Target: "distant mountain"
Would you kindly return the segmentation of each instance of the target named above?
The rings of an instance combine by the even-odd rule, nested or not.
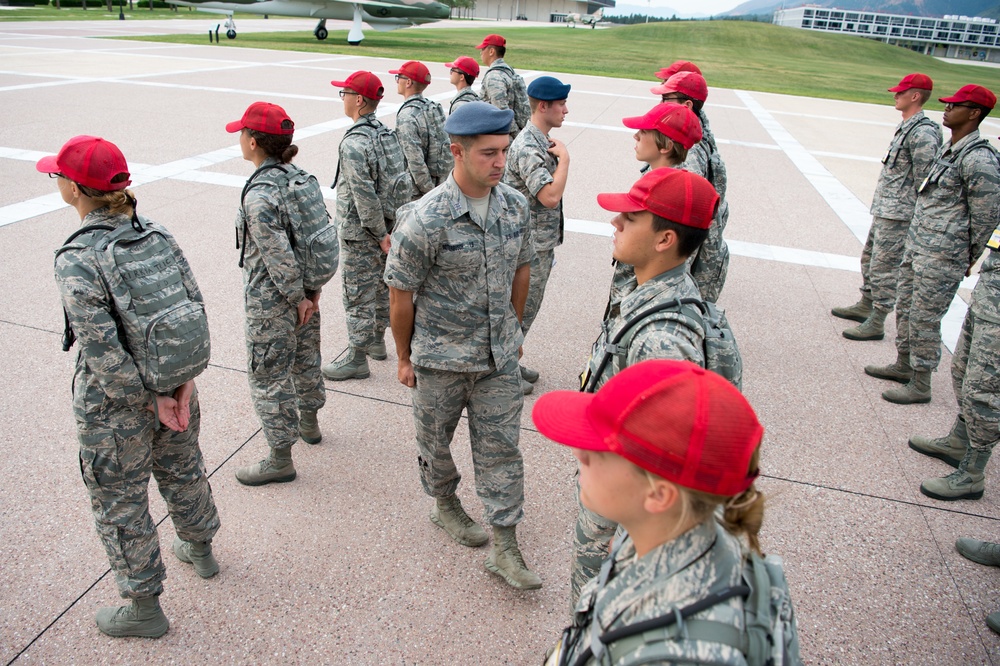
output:
[[[1000,4],[995,0],[809,0],[809,5],[847,10],[868,11],[934,17],[953,14],[971,16],[997,17],[1000,13]],[[804,1],[748,0],[723,15],[735,16],[770,13],[783,7],[792,8],[808,4]]]
[[[703,14],[693,14],[681,12],[669,7],[651,7],[647,5],[638,5],[622,4],[618,3],[614,8],[605,9],[604,15],[609,16],[629,16],[635,14],[668,19],[675,15],[679,18],[693,18],[706,16]]]

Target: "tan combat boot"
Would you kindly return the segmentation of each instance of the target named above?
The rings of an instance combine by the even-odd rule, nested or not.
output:
[[[236,478],[241,484],[249,486],[257,486],[269,483],[280,483],[293,481],[297,474],[292,462],[291,449],[272,449],[269,455],[257,463],[238,469],[236,473]]]
[[[175,537],[173,544],[173,550],[177,558],[182,562],[193,564],[196,573],[203,578],[210,578],[218,573],[219,565],[212,552],[211,542],[190,542],[183,540],[179,537]]]
[[[430,521],[445,530],[448,535],[459,544],[470,547],[478,547],[488,543],[488,537],[484,529],[473,520],[465,511],[457,495],[452,495],[442,498],[437,498],[435,504],[430,513]]]
[[[516,526],[507,527],[493,526],[494,542],[484,565],[487,570],[503,578],[510,586],[520,590],[534,590],[542,587],[542,582],[539,576],[527,568],[516,540]]]
[[[884,323],[888,313],[875,309],[872,313],[866,320],[857,326],[844,330],[842,334],[845,338],[858,341],[881,340],[884,338]]]
[[[863,296],[858,302],[850,306],[833,308],[830,313],[836,317],[860,322],[864,322],[872,313],[873,309],[871,297]]]
[[[881,366],[869,365],[864,367],[864,372],[870,376],[883,379],[899,382],[905,384],[909,382],[912,376],[913,372],[908,354],[897,354],[897,360],[893,363],[886,366]]]
[[[159,604],[158,597],[154,596],[140,599],[133,599],[125,606],[102,608],[96,613],[96,622],[101,632],[112,637],[123,637],[132,636],[136,637],[157,638],[163,635],[168,631],[169,623]]]
[[[935,478],[924,480],[920,488],[922,494],[931,498],[946,501],[952,501],[962,499],[980,500],[984,493],[985,466],[991,454],[991,450],[974,449],[970,447],[956,470],[943,478]]]
[[[909,438],[909,448],[925,455],[942,460],[953,467],[957,468],[964,457],[969,446],[969,440],[965,421],[960,413],[956,419],[950,432],[947,436],[933,439],[919,436]]]
[[[367,355],[373,359],[379,361],[387,359],[387,349],[385,339],[385,331],[383,330],[379,336],[376,336],[376,341],[369,346],[367,350]]]
[[[956,542],[956,550],[964,557],[977,563],[989,566],[1000,566],[1000,544],[983,541],[969,538],[959,538]]]
[[[340,381],[352,379],[362,379],[370,377],[370,370],[365,352],[352,346],[345,357],[337,361],[324,365],[321,370],[323,377],[335,381]]]
[[[883,392],[882,396],[884,400],[897,404],[922,404],[931,402],[931,371],[927,370],[923,371],[914,370],[912,377],[908,383],[901,387],[890,389]]]
[[[302,439],[308,444],[314,445],[320,443],[322,439],[322,434],[318,422],[316,410],[300,410],[299,419],[299,432]]]

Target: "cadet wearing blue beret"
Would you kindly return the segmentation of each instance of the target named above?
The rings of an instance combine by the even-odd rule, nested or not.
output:
[[[466,104],[457,109],[447,119],[444,126],[445,132],[454,136],[467,136],[508,134],[510,126],[514,116],[514,111],[507,109],[502,110],[488,103],[479,101]]]
[[[531,98],[543,101],[555,101],[567,99],[571,88],[570,84],[564,84],[556,78],[549,76],[542,76],[532,81],[527,88],[527,95]]]

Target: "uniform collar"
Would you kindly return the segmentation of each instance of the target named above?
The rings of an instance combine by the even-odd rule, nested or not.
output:
[[[462,192],[454,178],[453,173],[449,173],[448,177],[444,184],[444,191],[447,196],[447,200],[451,214],[452,219],[457,219],[470,212],[467,196]],[[500,212],[505,211],[508,207],[508,203],[503,193],[502,189],[499,185],[491,189],[491,193],[488,216],[494,211],[494,205],[499,206]]]
[[[655,276],[641,285],[637,285],[633,291],[622,299],[620,308],[622,316],[625,317],[662,292],[675,291],[677,286],[685,281],[688,268],[685,262],[678,266]]]

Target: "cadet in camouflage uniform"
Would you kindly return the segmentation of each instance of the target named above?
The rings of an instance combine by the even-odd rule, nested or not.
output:
[[[340,143],[336,192],[337,196],[336,219],[341,242],[341,272],[349,348],[346,357],[322,366],[323,377],[336,381],[370,377],[368,355],[377,361],[387,358],[384,336],[389,324],[388,289],[382,277],[390,241],[386,218],[376,188],[376,179],[385,166],[380,165],[370,136],[362,132],[350,133],[353,128],[365,125],[383,126],[374,114],[385,90],[379,79],[371,72],[359,71],[352,74],[344,81],[331,81],[332,85],[339,88],[344,107],[344,114],[355,121]]]
[[[714,303],[720,297],[728,271],[729,251],[723,235],[729,216],[729,207],[726,198],[727,177],[726,169],[703,109],[708,93],[707,82],[698,72],[682,70],[674,74],[662,84],[651,89],[654,94],[661,95],[661,102],[675,102],[689,107],[697,114],[702,126],[702,139],[689,150],[687,158],[678,168],[698,174],[711,182],[719,195],[720,200],[715,220],[704,243],[689,261],[691,274],[704,300]]]
[[[1000,228],[996,228],[988,244],[990,251],[982,266],[952,362],[951,370],[959,411],[955,424],[948,436],[936,439],[913,437],[908,445],[914,450],[946,461],[958,469],[945,477],[924,480],[920,487],[923,494],[938,500],[981,499],[985,485],[985,468],[994,447],[1000,440]],[[1000,222],[995,216],[994,223]]]
[[[460,105],[475,101],[481,101],[480,97],[473,91],[472,86],[480,71],[479,65],[474,59],[467,56],[460,56],[452,63],[447,63],[446,67],[450,67],[450,82],[456,89],[457,93],[450,103],[449,114],[453,113]]]
[[[570,161],[565,143],[548,135],[552,129],[561,127],[568,111],[566,103],[571,86],[551,77],[545,76],[534,79],[528,89],[529,100],[532,110],[532,120],[515,138],[508,153],[503,182],[519,191],[529,202],[535,255],[532,260],[530,285],[522,323],[522,329],[526,337],[539,311],[555,258],[554,249],[563,243],[564,221],[562,201],[566,186]],[[522,390],[529,395],[540,374],[521,365]]]
[[[951,141],[942,146],[934,165],[919,189],[913,220],[909,229],[899,274],[896,314],[897,326],[897,361],[887,366],[867,366],[864,371],[871,376],[899,382],[905,386],[883,392],[883,399],[898,404],[928,403],[931,399],[930,373],[937,368],[941,354],[941,322],[957,291],[960,282],[981,255],[996,224],[996,209],[1000,188],[1000,164],[995,150],[980,135],[978,126],[995,105],[996,95],[982,86],[966,85],[953,96],[939,99],[946,104],[943,125],[951,130]]]
[[[619,300],[611,303],[600,334],[594,344],[584,377],[584,385],[591,391],[600,387],[622,368],[650,359],[678,359],[704,365],[703,342],[705,332],[692,329],[680,313],[656,320],[640,328],[625,351],[624,364],[619,360],[606,364],[599,378],[592,377],[600,367],[606,346],[630,319],[652,307],[682,298],[699,298],[698,289],[687,271],[687,259],[706,237],[719,198],[711,184],[696,174],[668,168],[658,168],[645,173],[627,194],[598,194],[598,202],[604,209],[621,213],[611,221],[615,228],[613,257],[620,263],[634,267],[632,279],[619,292]],[[609,543],[618,524],[595,513],[581,502],[574,534],[574,557],[571,569],[571,603],[575,606],[582,586],[596,575],[601,563],[607,556]]]
[[[743,596],[732,596],[690,615],[673,627],[650,630],[604,644],[597,637],[646,621],[662,618],[741,583],[749,549],[760,555],[758,534],[763,516],[763,496],[755,489],[763,430],[750,405],[734,387],[718,375],[681,360],[649,360],[623,370],[594,394],[560,391],[541,396],[531,414],[540,433],[571,448],[580,465],[580,499],[589,509],[621,522],[622,528],[599,576],[586,583],[571,622],[545,664],[708,664],[744,666],[748,663],[738,644],[747,639]],[[772,595],[783,595],[782,635],[775,646],[788,660],[781,663],[799,664],[797,628],[786,584],[771,586]]]
[[[518,446],[520,418],[523,401],[518,374],[518,351],[523,339],[519,321],[527,295],[532,248],[527,201],[515,190],[501,183],[512,111],[500,111],[480,101],[461,106],[446,122],[456,166],[451,177],[431,194],[400,209],[385,273],[390,288],[392,329],[398,353],[398,378],[411,389],[421,483],[427,493],[436,499],[430,518],[459,544],[474,547],[488,543],[487,533],[466,514],[456,493],[460,479],[449,448],[463,410],[467,410],[477,492],[484,503],[486,520],[493,528],[494,542],[484,567],[518,589],[539,589],[542,580],[526,567],[516,540],[515,527],[523,519],[523,460]]]
[[[315,444],[322,440],[316,413],[325,405],[325,389],[320,371],[321,358],[319,301],[321,289],[306,289],[303,269],[296,257],[290,239],[287,216],[298,215],[300,211],[287,209],[272,175],[278,165],[291,163],[299,149],[291,143],[295,125],[280,106],[257,101],[248,107],[242,119],[227,124],[226,130],[231,133],[239,132],[243,158],[254,165],[255,171],[244,190],[241,209],[237,219],[237,232],[241,238],[246,320],[245,327],[249,381],[252,400],[269,448],[269,454],[258,462],[237,470],[236,477],[244,485],[255,486],[275,482],[288,482],[297,478],[290,450],[301,435],[307,443]]]
[[[843,332],[844,337],[854,340],[883,340],[885,318],[895,305],[897,275],[903,252],[904,243],[916,201],[917,187],[928,174],[942,143],[941,127],[923,114],[922,107],[930,96],[933,84],[931,78],[918,72],[903,78],[898,85],[888,90],[894,93],[895,108],[902,113],[903,120],[897,127],[893,139],[883,160],[883,167],[875,191],[871,208],[872,223],[861,257],[862,286],[860,300],[852,306],[832,308],[831,315],[863,323]]]
[[[453,159],[448,149],[449,141],[444,131],[444,113],[439,103],[423,98],[422,94],[432,79],[426,66],[416,61],[407,61],[398,69],[389,71],[396,76],[397,92],[406,99],[397,112],[396,121],[396,132],[406,160],[406,165],[415,185],[414,200],[419,198],[444,181],[453,166]]]
[[[149,475],[154,475],[177,534],[173,549],[179,560],[193,564],[197,574],[208,579],[219,570],[210,544],[220,525],[199,444],[200,408],[194,381],[189,381],[167,394],[156,394],[146,388],[129,350],[122,343],[116,323],[115,302],[104,281],[94,247],[79,242],[58,252],[54,270],[68,324],[79,343],[72,392],[80,449],[80,468],[90,496],[97,531],[106,551],[121,596],[129,600],[129,605],[101,609],[96,617],[98,627],[106,635],[160,637],[170,625],[158,602],[166,576],[156,528],[148,509]],[[38,161],[37,170],[57,177],[61,198],[78,211],[83,227],[100,224],[117,228],[137,222],[126,160],[116,145],[99,138],[79,135],[65,144],[57,156]],[[204,303],[188,261],[167,230],[158,228],[171,247],[189,300]],[[143,218],[145,226],[156,226]]]
[[[487,36],[477,48],[480,50],[480,61],[489,68],[483,74],[479,96],[482,100],[502,110],[508,109],[514,111],[517,103],[516,98],[518,94],[513,78],[514,74],[513,68],[504,61],[506,49],[506,39],[499,35],[492,34]],[[512,120],[510,131],[512,140],[517,136],[519,129],[516,120]],[[500,75],[501,70],[506,73]]]

